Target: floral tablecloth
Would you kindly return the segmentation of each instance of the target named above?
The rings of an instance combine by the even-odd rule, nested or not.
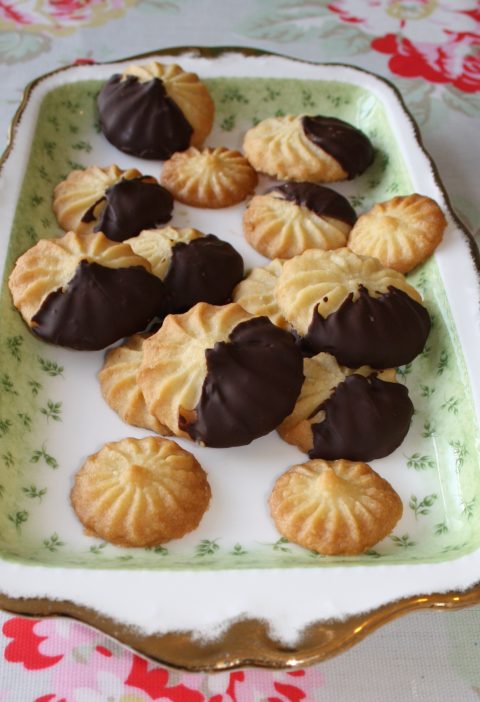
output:
[[[425,144],[435,160],[457,214],[476,236],[480,234],[479,139],[480,93],[480,3],[473,0],[181,0],[0,0],[0,76],[2,85],[0,131],[5,133],[25,84],[35,76],[78,59],[112,60],[129,55],[172,46],[251,46],[309,60],[351,63],[384,75],[396,84],[420,125]],[[0,614],[0,702],[143,702],[151,699],[177,702],[296,702],[314,700],[360,702],[421,700],[432,701],[474,700],[480,698],[480,608],[444,614],[424,611],[391,623],[342,656],[309,669],[290,672],[247,670],[213,675],[185,674],[152,664],[112,640],[79,623],[60,618],[41,621]]]

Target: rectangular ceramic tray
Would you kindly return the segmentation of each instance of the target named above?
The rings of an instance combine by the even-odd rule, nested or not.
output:
[[[479,375],[478,277],[467,238],[454,220],[430,161],[421,146],[415,126],[391,86],[369,74],[346,66],[316,66],[274,57],[247,57],[230,52],[214,60],[191,55],[160,58],[165,62],[174,61],[204,78],[216,105],[215,126],[205,144],[241,148],[244,131],[267,116],[292,113],[327,114],[355,124],[371,138],[376,150],[375,162],[360,178],[332,186],[347,196],[358,214],[393,196],[419,192],[437,200],[449,219],[445,239],[435,255],[408,278],[421,291],[434,323],[425,350],[413,363],[398,369],[399,381],[407,385],[416,410],[407,439],[394,454],[371,465],[399,491],[405,512],[392,534],[368,552],[358,557],[323,557],[280,539],[268,515],[267,500],[275,477],[306,457],[273,434],[240,448],[224,450],[202,448],[180,441],[207,470],[213,493],[211,506],[197,530],[184,538],[153,549],[121,549],[85,535],[68,502],[72,478],[85,459],[107,441],[149,433],[123,424],[103,401],[96,375],[102,364],[103,352],[76,352],[48,346],[30,334],[11,303],[6,280],[17,257],[40,238],[61,235],[51,208],[53,187],[73,169],[113,163],[159,177],[161,163],[128,157],[111,146],[99,131],[94,99],[103,81],[125,64],[74,66],[48,76],[34,84],[15,129],[1,179],[2,242],[5,270],[1,296],[0,359],[0,590],[11,597],[45,597],[73,601],[150,634],[188,628],[205,634],[239,616],[265,617],[277,633],[290,641],[305,624],[326,618],[353,615],[401,597],[473,585],[480,561],[480,491],[478,405],[474,391]],[[223,210],[199,210],[175,203],[172,226],[192,226],[230,241],[243,255],[247,269],[266,262],[243,240],[241,222],[244,204]],[[195,591],[205,599],[201,611],[182,596]],[[128,593],[133,585],[142,593],[133,606]],[[304,598],[291,597],[300,582]]]

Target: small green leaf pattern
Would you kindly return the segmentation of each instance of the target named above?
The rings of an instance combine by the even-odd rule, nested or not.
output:
[[[410,499],[409,504],[410,509],[414,512],[416,518],[418,519],[419,516],[425,516],[429,514],[433,505],[437,499],[437,494],[430,494],[420,500],[413,494]]]
[[[445,349],[441,351],[437,368],[437,376],[439,376],[443,374],[445,370],[449,367],[449,355],[448,353]]]
[[[231,555],[236,556],[242,556],[247,554],[248,552],[238,543],[236,543],[233,547],[232,552],[231,550]]]
[[[446,409],[449,412],[455,415],[457,415],[459,411],[459,407],[458,406],[460,401],[458,397],[450,396],[441,406],[442,409]]]
[[[284,553],[289,553],[292,551],[291,550],[288,545],[290,543],[287,538],[283,537],[282,537],[272,544],[272,547],[274,551],[278,551]]]
[[[1,457],[4,464],[7,468],[11,467],[15,464],[15,460],[11,451],[6,451]]]
[[[436,536],[444,535],[448,533],[449,530],[447,525],[445,521],[438,523],[434,526],[434,532]]]
[[[390,538],[397,547],[402,548],[412,548],[416,543],[412,540],[408,534],[404,534],[404,535],[400,537],[395,535],[390,535]]]
[[[435,468],[435,462],[433,458],[427,455],[422,455],[417,452],[408,457],[407,458],[407,467],[419,471],[421,471],[432,468]]]
[[[38,357],[39,364],[41,369],[48,375],[52,377],[59,376],[63,375],[64,368],[55,362],[48,359],[45,359],[41,357]]]
[[[227,132],[229,132],[233,130],[234,129],[236,120],[234,115],[230,115],[226,117],[225,117],[221,123],[220,124],[221,129]]]
[[[30,461],[32,463],[37,463],[43,460],[50,468],[57,469],[59,466],[58,461],[51,455],[46,451],[45,446],[41,446],[43,448],[34,450],[31,456]]]
[[[61,547],[65,546],[65,542],[61,541],[59,535],[55,532],[48,538],[43,540],[43,547],[52,553],[57,551]]]
[[[474,513],[476,509],[476,503],[477,501],[475,496],[474,498],[467,502],[463,502],[462,510],[462,514],[469,520],[474,516]]]
[[[212,540],[208,540],[204,539],[196,546],[195,551],[195,555],[198,557],[204,557],[210,555],[214,555],[220,548],[217,542],[218,539]]]
[[[21,361],[21,350],[23,343],[23,338],[19,335],[11,337],[6,338],[6,344],[8,349],[10,353],[17,361]]]
[[[47,493],[47,488],[38,489],[35,485],[33,485],[26,487],[22,487],[22,492],[29,498],[33,499],[37,498],[41,501],[42,497]]]
[[[458,440],[453,440],[455,441],[450,441],[450,445],[454,451],[456,467],[459,469],[463,467],[466,458],[468,454],[468,450],[466,444]]]
[[[51,400],[47,400],[47,406],[40,409],[40,412],[45,415],[48,421],[50,418],[55,421],[61,421],[61,412],[62,402],[54,402]]]
[[[235,102],[239,103],[248,104],[249,101],[238,88],[233,87],[226,90],[223,95],[220,101],[222,103],[226,103]]]
[[[33,396],[37,396],[43,385],[39,382],[34,380],[30,380],[29,379],[28,384],[31,390],[31,392]]]
[[[410,363],[403,366],[397,368],[397,373],[400,378],[401,378],[404,382],[406,378],[412,371],[412,363]]]
[[[101,554],[102,550],[107,546],[106,542],[102,542],[102,543],[90,546],[89,551],[92,554],[97,555]]]
[[[427,398],[432,396],[435,392],[435,388],[431,386],[420,384],[420,386],[421,396]]]
[[[18,532],[20,530],[22,525],[28,520],[29,514],[27,511],[23,510],[8,514],[8,520],[13,523]]]
[[[12,421],[10,419],[6,418],[1,418],[0,421],[0,438],[6,435],[9,431],[12,425]]]
[[[425,420],[423,428],[422,437],[426,438],[430,438],[436,435],[436,429],[434,423],[429,420]]]
[[[18,395],[18,393],[15,389],[13,382],[8,374],[5,373],[0,376],[0,388],[6,393],[14,395]]]
[[[32,426],[32,419],[30,415],[26,413],[20,412],[18,412],[17,415],[23,427],[24,428],[28,431],[30,431]]]

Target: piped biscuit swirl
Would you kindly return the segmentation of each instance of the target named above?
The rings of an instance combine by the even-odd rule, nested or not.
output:
[[[292,336],[274,325],[265,317],[254,317],[234,303],[220,307],[199,303],[184,315],[169,315],[160,330],[144,343],[143,360],[138,379],[149,410],[176,435],[183,436],[212,447],[226,447],[246,444],[274,429],[292,410],[303,380],[301,355]]]
[[[418,292],[407,282],[401,273],[383,267],[377,259],[355,255],[346,248],[330,251],[311,249],[285,263],[275,291],[281,313],[301,337],[306,348],[314,353],[325,351],[333,354],[342,365],[357,367],[366,364],[376,368],[387,368],[409,363],[423,350],[430,328],[430,318]]]

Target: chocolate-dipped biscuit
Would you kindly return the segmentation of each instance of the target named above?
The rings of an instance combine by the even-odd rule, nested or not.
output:
[[[96,218],[94,213],[100,209],[93,231],[102,231],[110,240],[121,241],[137,235],[144,229],[150,228],[166,223],[171,219],[173,207],[173,199],[169,192],[150,177],[141,176],[133,179],[123,179],[106,190],[104,198],[87,211],[82,218],[82,222],[90,222],[92,217]]]
[[[356,220],[356,213],[346,198],[333,190],[318,184],[305,182],[291,182],[273,186],[265,194],[254,196],[244,214],[243,222],[246,239],[258,252],[270,258],[292,258],[310,248],[330,249],[345,246],[352,227]]]
[[[406,387],[400,384],[381,380],[374,374],[367,377],[354,374],[347,377],[336,388],[331,396],[317,409],[325,413],[325,418],[319,423],[312,424],[313,447],[309,452],[310,458],[323,458],[327,460],[335,460],[341,458],[366,461],[384,457],[393,452],[403,441],[409,429],[414,409]]]
[[[374,157],[374,152],[372,144],[366,135],[352,125],[337,118],[318,115],[316,116],[305,116],[301,118],[302,127],[307,138],[313,142],[318,147],[337,160],[350,179],[364,172],[373,161]]]
[[[373,162],[374,150],[366,135],[348,123],[333,117],[284,115],[265,119],[246,132],[243,146],[245,154],[255,169],[281,180],[308,182],[330,182],[350,179],[362,172]]]
[[[151,176],[143,175],[136,169],[122,170],[115,165],[103,168],[93,166],[83,170],[72,171],[67,178],[55,187],[53,208],[60,226],[66,231],[74,231],[80,234],[102,231],[110,240],[121,241],[138,234],[143,229],[164,224],[171,218],[173,206],[173,197]]]
[[[176,152],[201,144],[209,132],[213,123],[214,105],[208,91],[195,74],[184,72],[177,64],[166,65],[152,62],[143,66],[131,65],[120,74],[113,75],[101,89],[97,101],[101,129],[108,140],[123,152],[147,159],[167,159]]]
[[[167,297],[165,310],[169,313],[177,313],[184,312],[198,302],[207,302],[216,306],[228,302],[234,288],[242,279],[244,270],[243,259],[233,246],[212,234],[204,235],[196,229],[176,229],[172,227],[165,228],[146,230],[136,237],[127,242],[137,254],[145,258],[151,263],[152,271],[164,281]]]
[[[275,197],[279,197],[294,203],[300,207],[304,207],[315,214],[320,218],[325,217],[343,222],[351,227],[355,224],[357,217],[355,211],[346,198],[339,193],[330,188],[318,184],[306,182],[291,182],[273,186],[267,192]]]
[[[275,326],[265,317],[253,317],[235,303],[219,307],[199,303],[184,315],[169,315],[160,330],[144,342],[142,363],[138,376],[138,382],[150,412],[175,434],[212,447],[223,447],[244,445],[272,430],[292,411],[303,381],[302,358],[293,338],[289,333]]]
[[[411,362],[423,349],[430,330],[430,317],[425,307],[402,290],[389,285],[386,292],[376,297],[372,296],[364,285],[359,285],[356,301],[352,292],[339,307],[325,318],[315,309],[307,334],[303,338],[303,347],[312,352],[325,351],[334,354],[340,363],[353,367],[368,362],[373,368],[383,368],[403,365]]]
[[[413,406],[406,387],[396,382],[395,371],[391,369],[379,372],[367,366],[355,369],[340,366],[331,354],[321,353],[313,357],[304,359],[304,383],[293,412],[283,421],[278,430],[284,440],[297,446],[312,458],[334,460],[342,458],[366,461],[387,456],[401,444],[409,429],[413,411]]]
[[[150,272],[150,265],[145,259],[135,255],[129,246],[112,242],[101,233],[82,235],[71,232],[56,240],[41,240],[19,258],[9,279],[9,285],[15,305],[28,325],[35,334],[46,341],[66,347],[82,350],[101,349],[123,337],[143,330],[157,313],[162,315],[165,295],[163,283]]]
[[[302,340],[303,344],[310,353],[325,351],[333,354],[343,364],[353,367],[367,364],[376,368],[386,368],[409,363],[422,351],[430,330],[430,317],[417,291],[409,285],[401,273],[383,267],[377,259],[355,255],[347,249],[324,251],[312,249],[285,263],[275,291],[280,310]]]

